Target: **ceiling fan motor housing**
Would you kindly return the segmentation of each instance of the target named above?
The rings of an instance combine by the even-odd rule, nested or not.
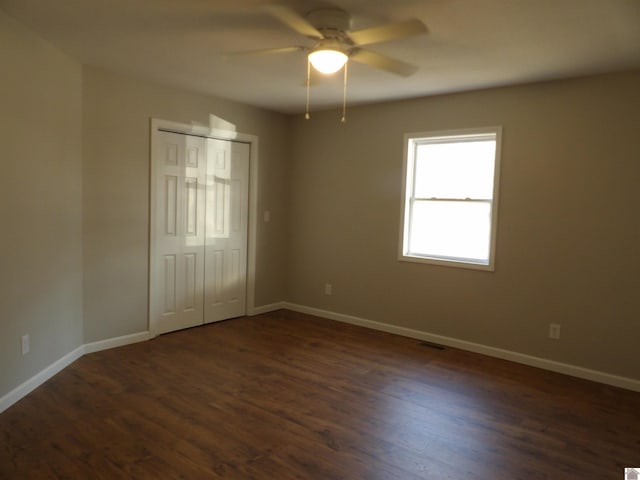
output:
[[[350,30],[351,26],[351,19],[349,14],[344,10],[333,8],[324,8],[311,11],[307,14],[306,19],[326,37],[324,38],[337,38],[344,39],[346,31]]]

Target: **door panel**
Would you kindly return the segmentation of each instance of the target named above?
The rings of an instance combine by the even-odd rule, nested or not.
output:
[[[205,323],[246,315],[246,287],[249,163],[250,152],[248,144],[219,140],[207,139],[207,182],[206,205],[211,214],[207,216],[207,226],[205,260]]]
[[[206,162],[206,144],[202,138],[163,132],[158,132],[158,140],[154,146],[155,176],[155,227],[153,232],[156,248],[154,261],[156,273],[152,279],[152,297],[151,308],[160,333],[203,324],[204,256],[205,233],[204,229]]]

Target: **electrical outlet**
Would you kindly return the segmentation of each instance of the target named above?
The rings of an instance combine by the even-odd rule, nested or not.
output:
[[[328,283],[326,283],[325,286],[325,295],[330,296],[332,295],[332,284]]]
[[[25,355],[29,353],[30,349],[30,338],[29,334],[26,334],[22,336],[21,341],[21,345],[22,355]]]
[[[549,324],[549,338],[557,340],[560,339],[560,333],[561,325],[559,324],[558,324],[553,323]]]

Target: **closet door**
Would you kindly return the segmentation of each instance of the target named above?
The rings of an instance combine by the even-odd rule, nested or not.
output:
[[[157,334],[203,324],[204,314],[205,200],[206,178],[206,140],[200,137],[164,132],[158,132],[153,148],[153,191],[152,206],[154,217],[152,232],[154,247],[152,253],[150,314],[155,322]]]
[[[206,200],[207,212],[206,229],[204,319],[206,323],[242,316],[246,314],[247,260],[248,193],[249,181],[250,146],[245,143],[211,139],[207,139],[207,179]]]

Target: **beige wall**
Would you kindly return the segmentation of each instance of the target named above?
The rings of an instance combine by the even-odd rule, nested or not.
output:
[[[194,122],[209,125],[209,114],[213,114],[236,126],[237,131],[259,136],[259,151],[258,210],[260,220],[265,209],[271,211],[271,223],[259,222],[257,234],[256,306],[282,301],[285,287],[286,235],[288,173],[286,167],[287,141],[286,116],[227,101],[214,99],[128,78],[91,67],[84,67],[84,169],[83,173],[84,241],[84,315],[85,343],[148,330],[148,317],[149,169],[150,117],[190,124]]]
[[[0,244],[0,397],[82,344],[81,171],[81,99],[82,77],[80,65],[0,11],[0,160],[0,216],[2,223]],[[21,335],[29,333],[31,340],[31,353],[21,356]]]
[[[411,100],[349,109],[347,125],[339,123],[339,112],[316,113],[310,121],[292,117],[291,236],[288,301],[492,346],[639,379],[638,342],[640,335],[640,232],[638,190],[640,179],[640,72]],[[494,273],[397,261],[403,133],[495,125],[503,125],[503,141],[496,267]],[[549,322],[562,324],[561,341],[547,339]],[[324,282],[333,283],[333,296],[324,296]]]

